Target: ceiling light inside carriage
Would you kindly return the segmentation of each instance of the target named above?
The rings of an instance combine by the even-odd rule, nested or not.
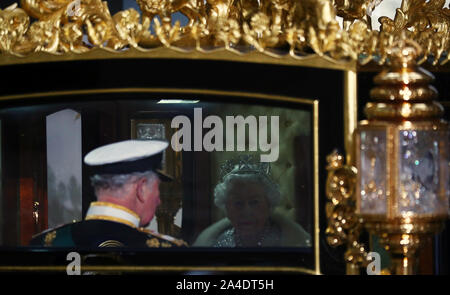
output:
[[[200,102],[199,100],[191,100],[173,99],[160,99],[162,100],[158,101],[158,104],[194,104]]]

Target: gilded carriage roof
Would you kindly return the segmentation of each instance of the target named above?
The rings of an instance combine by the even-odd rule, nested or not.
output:
[[[403,0],[393,19],[382,17],[378,20],[381,25],[379,30],[371,29],[370,13],[382,0],[220,0],[136,0],[142,12],[130,8],[111,15],[107,1],[95,0],[20,0],[20,6],[15,4],[0,11],[0,64],[8,64],[60,60],[111,58],[139,58],[143,57],[162,58],[200,58],[222,60],[251,61],[284,64],[298,64],[343,69],[370,62],[385,63],[392,47],[399,38],[415,40],[422,53],[419,63],[429,61],[435,65],[445,65],[449,60],[449,42],[450,9],[444,7],[446,0]],[[172,15],[179,11],[188,18],[188,24],[184,26],[172,21]],[[336,16],[344,18],[343,27],[339,26]],[[154,31],[149,30],[153,19]]]

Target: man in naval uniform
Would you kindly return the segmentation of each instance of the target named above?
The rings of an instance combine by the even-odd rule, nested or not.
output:
[[[103,247],[164,248],[188,246],[185,242],[172,237],[155,233],[145,228],[151,221],[160,202],[159,193],[159,182],[171,179],[160,170],[163,152],[168,146],[167,142],[152,140],[128,140],[100,147],[87,154],[84,159],[85,164],[91,166],[93,170],[91,181],[97,197],[97,201],[90,204],[85,220],[50,229],[33,237],[30,245],[35,246],[70,247]]]

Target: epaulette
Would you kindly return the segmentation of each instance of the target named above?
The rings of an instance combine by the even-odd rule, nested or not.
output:
[[[53,231],[56,231],[61,228],[67,225],[71,224],[73,223],[68,223],[66,224],[58,225],[58,226],[51,228],[45,230],[32,236],[32,240],[33,239],[41,235],[43,235],[49,233]]]
[[[57,232],[62,229],[75,223],[77,222],[71,222],[73,223],[68,223],[56,226],[57,227],[50,228],[32,236],[30,244],[32,241],[42,237],[41,243],[43,243],[43,246],[52,246],[55,239],[57,235]]]
[[[156,248],[163,247],[171,247],[172,245],[168,243],[170,243],[174,244],[179,247],[188,247],[188,244],[184,241],[180,239],[177,239],[173,237],[155,232],[151,230],[144,228],[139,228],[139,231],[143,232],[149,235],[149,238],[146,243],[148,247]],[[161,242],[157,239],[163,240],[163,242]]]

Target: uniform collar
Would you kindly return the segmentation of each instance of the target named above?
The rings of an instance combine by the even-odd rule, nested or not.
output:
[[[87,212],[85,220],[105,220],[122,223],[135,228],[138,228],[140,223],[140,219],[138,215],[133,211],[123,206],[108,202],[92,202]]]

